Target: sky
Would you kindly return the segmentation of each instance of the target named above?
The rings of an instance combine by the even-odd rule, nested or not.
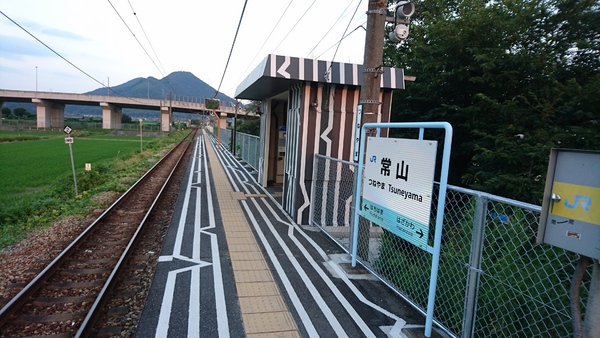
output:
[[[268,54],[273,54],[359,64],[363,62],[365,35],[366,15],[368,1],[356,0],[248,0],[227,70],[226,65],[246,0],[215,1],[211,0],[50,0],[0,0],[0,89],[84,93],[106,85],[115,86],[139,77],[145,78],[150,76],[160,79],[175,71],[188,71],[216,89],[225,75],[219,91],[233,98],[237,87]],[[350,34],[338,44],[345,32]],[[27,32],[11,21],[6,16],[24,28]]]

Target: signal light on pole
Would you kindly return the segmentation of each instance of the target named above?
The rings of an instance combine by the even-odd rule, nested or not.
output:
[[[404,40],[408,37],[409,33],[410,17],[415,13],[415,7],[413,3],[407,1],[403,1],[398,4],[395,9],[394,22],[394,26],[392,30],[389,34],[390,40],[395,43],[398,43]]]
[[[413,3],[406,1],[404,1],[399,3],[396,7],[395,14],[396,18],[403,19],[408,19],[413,15],[415,11],[415,7]]]

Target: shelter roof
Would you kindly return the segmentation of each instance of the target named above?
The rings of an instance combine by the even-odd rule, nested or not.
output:
[[[358,86],[362,84],[363,69],[362,65],[285,56],[270,54],[243,80],[237,88],[235,97],[239,99],[259,100],[272,97],[287,90],[295,83],[302,81]],[[404,89],[404,76],[403,69],[386,67],[382,67],[384,72],[381,76],[381,88],[392,89]]]

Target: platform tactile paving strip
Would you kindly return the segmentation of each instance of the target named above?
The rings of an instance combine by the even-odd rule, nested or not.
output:
[[[274,280],[259,246],[245,217],[240,201],[250,197],[238,192],[234,192],[220,163],[212,147],[206,147],[209,160],[211,164],[213,178],[231,261],[245,329],[247,337],[270,337],[293,338],[300,337],[294,321],[281,296],[280,290]],[[205,134],[205,140],[208,144],[208,138]]]

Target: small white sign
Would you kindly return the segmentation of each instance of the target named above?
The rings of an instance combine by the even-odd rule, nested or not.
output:
[[[65,143],[67,144],[71,144],[73,143],[73,139],[72,137],[69,137],[65,138]]]
[[[427,249],[431,204],[437,145],[437,141],[368,137],[367,141],[362,208],[363,217],[379,225],[422,249]]]
[[[361,130],[362,112],[362,106],[360,103],[357,107],[356,122],[355,128],[354,143],[354,149],[353,156],[354,162],[358,162],[359,158]]]
[[[85,166],[85,170],[87,171],[91,171],[91,163],[86,163]]]
[[[63,130],[66,134],[70,134],[73,131],[71,127],[67,125],[68,126],[65,126]]]

